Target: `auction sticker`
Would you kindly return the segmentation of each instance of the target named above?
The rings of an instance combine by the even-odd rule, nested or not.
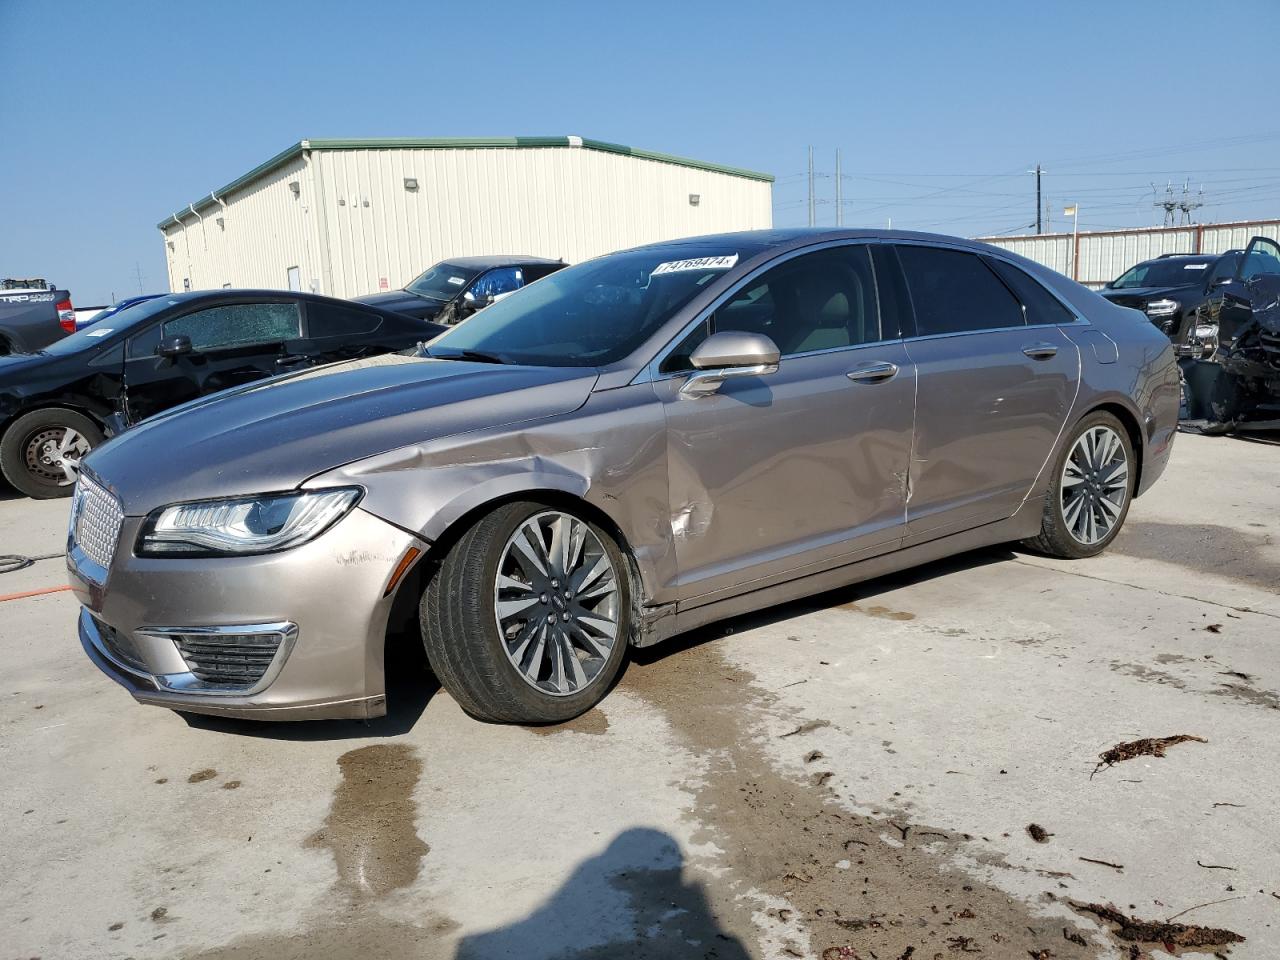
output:
[[[712,256],[660,263],[651,273],[651,277],[669,273],[689,271],[716,270],[727,270],[735,266],[739,259],[739,254]]]

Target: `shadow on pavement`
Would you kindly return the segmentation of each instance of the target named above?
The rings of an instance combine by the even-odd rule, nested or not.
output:
[[[371,720],[318,720],[290,722],[246,720],[185,713],[180,714],[190,727],[230,734],[288,741],[319,741],[400,736],[412,730],[440,686],[429,668],[415,620],[411,627],[388,637],[386,651],[387,715]]]
[[[581,863],[550,899],[527,917],[492,931],[464,936],[458,943],[455,960],[496,960],[500,958],[556,958],[560,960],[620,960],[624,958],[746,960],[750,955],[740,940],[723,930],[702,884],[684,877],[684,859],[675,840],[661,831],[637,827],[619,834],[602,853]]]
[[[772,625],[822,610],[873,598],[880,594],[950,574],[1016,559],[1018,554],[1006,544],[971,551],[891,574],[710,624],[652,646],[633,650],[630,658],[643,665],[731,634]]]

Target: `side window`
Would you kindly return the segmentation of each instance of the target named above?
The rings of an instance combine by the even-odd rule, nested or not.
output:
[[[1242,274],[1243,280],[1252,280],[1262,276],[1280,276],[1280,247],[1268,239],[1259,237],[1250,243],[1245,259]]]
[[[983,262],[996,272],[1018,299],[1024,312],[1026,323],[1030,325],[1071,323],[1075,321],[1074,315],[1036,280],[1020,269],[997,259],[984,257]]]
[[[1216,264],[1213,270],[1209,281],[1211,285],[1234,277],[1240,262],[1240,253],[1223,255]]]
[[[710,319],[689,333],[661,365],[662,373],[690,369],[689,356],[712,332],[743,331],[760,333],[772,338],[783,356],[871,343],[882,339],[875,282],[867,244],[832,248],[794,258],[758,276],[717,309]]]
[[[520,289],[524,284],[524,274],[521,268],[510,267],[491,270],[484,274],[471,285],[467,292],[477,298],[494,298]]]
[[[185,335],[190,338],[194,350],[203,351],[260,344],[280,343],[298,338],[300,334],[299,310],[296,303],[248,303],[219,306],[194,312],[164,323],[164,336]]]
[[[530,283],[543,278],[563,268],[563,264],[547,264],[543,265],[530,265],[523,268],[525,282]]]
[[[127,350],[127,358],[131,360],[143,358],[154,357],[156,348],[161,340],[162,330],[161,324],[155,323],[148,328],[136,334],[129,339]]]
[[[382,324],[382,317],[377,314],[366,311],[323,303],[310,302],[307,307],[307,317],[308,337],[315,339],[343,336],[352,336],[371,333],[377,330]]]
[[[914,309],[917,335],[923,336],[1021,326],[1025,323],[1021,306],[1004,285],[977,255],[960,251],[923,246],[903,245],[897,248]]]

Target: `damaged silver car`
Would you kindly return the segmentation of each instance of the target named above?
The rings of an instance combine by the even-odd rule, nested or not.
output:
[[[231,391],[146,422],[89,455],[75,494],[68,553],[83,646],[95,663],[142,702],[188,711],[272,719],[379,716],[387,709],[384,665],[389,623],[415,616],[433,672],[467,712],[486,721],[563,722],[599,702],[618,674],[628,650],[719,619],[987,545],[1020,540],[1057,557],[1087,558],[1113,541],[1132,502],[1163,473],[1176,431],[1179,379],[1169,339],[1141,318],[1057,274],[994,247],[939,236],[865,231],[777,230],[662,243],[583,262],[527,287],[435,339],[421,357],[391,356],[316,369]]]

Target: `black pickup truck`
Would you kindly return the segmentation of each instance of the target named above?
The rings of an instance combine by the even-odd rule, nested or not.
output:
[[[69,291],[56,288],[43,280],[7,280],[0,280],[0,355],[36,352],[76,330],[76,319]]]

